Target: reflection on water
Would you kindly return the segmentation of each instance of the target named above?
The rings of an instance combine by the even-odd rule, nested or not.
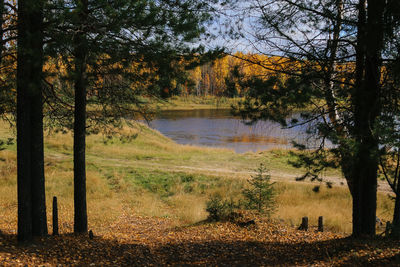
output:
[[[268,121],[260,121],[255,124],[250,126],[245,124],[237,117],[232,116],[229,110],[193,110],[189,111],[165,111],[158,115],[150,124],[150,126],[180,144],[185,144],[231,148],[240,153],[251,151],[259,151],[274,148],[287,148],[291,147],[290,140],[295,140],[298,142],[307,142],[306,135],[304,134],[306,126],[301,126],[289,129],[281,129],[280,125],[274,122]]]
[[[286,145],[289,143],[287,139],[277,138],[279,137],[265,136],[260,136],[253,134],[243,134],[239,136],[222,137],[222,138],[225,142],[234,143],[242,142],[243,143],[264,143],[279,144]]]

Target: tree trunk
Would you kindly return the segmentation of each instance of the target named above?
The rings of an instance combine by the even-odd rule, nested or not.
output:
[[[75,102],[74,125],[74,233],[82,233],[87,232],[88,228],[87,217],[86,190],[85,148],[86,128],[86,91],[87,81],[86,74],[87,54],[88,54],[85,34],[83,29],[87,19],[87,13],[88,5],[87,0],[80,1],[81,6],[79,8],[79,22],[80,26],[77,35],[74,40],[75,44]]]
[[[349,152],[350,148],[346,143],[346,134],[345,130],[341,124],[341,118],[337,111],[336,95],[335,94],[334,82],[337,57],[337,53],[340,39],[340,34],[342,30],[343,12],[343,0],[338,0],[335,2],[336,12],[337,12],[335,17],[332,21],[333,26],[332,33],[332,38],[328,41],[327,50],[328,57],[324,82],[325,92],[325,100],[327,104],[329,119],[336,133],[340,139],[339,146],[341,157],[340,163],[342,172],[347,182],[350,193],[353,195],[353,181],[351,173],[351,164],[353,160]]]
[[[360,1],[364,6],[360,6],[361,20],[359,15],[359,37],[357,47],[356,85],[354,99],[354,112],[355,120],[354,124],[356,140],[355,162],[352,174],[354,181],[353,204],[353,235],[357,237],[362,236],[375,236],[376,208],[377,176],[378,164],[378,140],[374,135],[374,131],[376,120],[381,111],[380,102],[380,79],[381,53],[383,46],[383,24],[384,2],[377,0],[368,0],[368,14],[362,14],[365,6],[365,2]]]
[[[362,81],[364,76],[365,62],[365,37],[366,11],[366,0],[360,0],[358,7],[357,38],[356,55],[355,92],[352,100],[354,108],[354,113],[358,112],[357,111],[358,103],[359,99],[357,97],[357,91],[362,91]],[[355,162],[351,166],[350,175],[349,188],[351,184],[352,190],[353,205],[352,208],[353,213],[352,216],[352,228],[353,236],[357,236],[361,235],[361,223],[360,206],[362,205],[360,197],[360,191],[361,183],[360,178],[355,167]],[[357,120],[356,113],[355,115],[355,120]],[[355,155],[353,160],[356,160]]]
[[[400,192],[396,192],[395,204],[394,209],[393,219],[392,226],[392,230],[391,235],[397,238],[399,238],[400,236],[400,194],[399,194]],[[399,191],[398,189],[397,191]]]
[[[18,172],[17,176],[18,198],[18,240],[22,241],[26,241],[31,239],[33,235],[42,236],[47,234],[47,226],[45,196],[44,179],[43,131],[42,104],[42,80],[43,54],[43,37],[42,33],[43,11],[43,1],[34,0],[30,1],[18,1],[18,48],[17,71],[17,164]]]
[[[43,236],[48,234],[47,226],[45,188],[43,136],[43,108],[42,85],[43,53],[43,1],[35,1],[35,5],[37,5],[37,10],[33,15],[34,21],[32,22],[32,27],[34,30],[32,41],[32,45],[35,49],[33,64],[32,81],[37,89],[32,96],[32,102],[30,115],[31,119],[31,180],[32,212],[32,230],[34,236]]]
[[[333,77],[334,79],[335,73],[336,64],[338,45],[339,45],[340,33],[342,29],[343,4],[342,0],[336,0],[336,11],[337,13],[334,21],[332,22],[334,26],[333,25],[332,39],[328,40],[327,50],[329,57],[326,68],[327,70],[325,77],[325,98],[328,108],[328,115],[330,120],[338,134],[342,137],[342,128],[338,122],[339,116],[337,112],[336,101],[335,102],[336,97],[335,95]]]
[[[31,190],[31,119],[30,115],[31,103],[29,95],[29,87],[31,75],[29,61],[29,56],[26,52],[29,46],[29,29],[27,29],[28,19],[23,11],[26,9],[24,1],[19,1],[18,37],[17,82],[17,183],[18,205],[18,241],[28,241],[32,239],[32,213]]]
[[[43,109],[42,92],[34,95],[32,99],[31,111],[30,115],[32,124],[31,131],[31,140],[32,144],[31,155],[31,184],[32,206],[32,230],[34,236],[44,236],[48,234],[47,223],[46,209],[45,180],[44,171],[43,126]],[[35,69],[36,71],[34,75],[38,80],[38,86],[41,86],[41,70],[42,64],[40,64],[40,70],[39,67]],[[39,64],[39,58],[37,62]]]

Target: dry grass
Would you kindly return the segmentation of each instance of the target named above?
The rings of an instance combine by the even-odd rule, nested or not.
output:
[[[274,178],[289,177],[277,183],[277,210],[273,216],[297,227],[302,217],[308,215],[311,224],[315,224],[318,216],[324,216],[327,229],[338,232],[351,233],[351,198],[346,187],[339,186],[329,189],[321,186],[320,192],[316,193],[311,190],[314,185],[290,182],[300,171],[287,166],[286,161],[290,156],[288,152],[276,150],[256,153],[237,154],[230,150],[177,145],[169,139],[141,124],[137,124],[134,129],[123,128],[119,133],[121,138],[106,139],[100,135],[88,136],[87,165],[87,176],[89,227],[99,232],[103,231],[126,210],[142,215],[158,217],[170,217],[178,225],[194,223],[206,219],[205,204],[210,196],[217,193],[223,196],[232,196],[237,199],[250,173],[262,162],[271,167],[271,171],[280,174]],[[72,139],[71,134],[54,133],[45,137],[46,192],[50,230],[51,200],[53,196],[58,196],[60,219],[60,232],[71,232],[73,228],[73,188]],[[0,152],[0,211],[1,215],[0,229],[16,229],[17,196],[16,191],[16,160],[15,145],[11,145],[5,150]],[[378,216],[383,221],[390,220],[393,204],[384,193],[379,193]],[[13,136],[4,123],[0,123],[0,138]],[[137,138],[129,142],[123,139],[136,134]]]
[[[278,190],[279,194],[277,200],[279,206],[274,217],[283,219],[294,226],[300,225],[302,217],[307,216],[309,217],[310,224],[317,225],[318,216],[324,216],[326,228],[335,232],[351,233],[352,203],[351,197],[347,188],[343,187],[335,187],[331,189],[322,187],[318,193],[312,191],[313,186],[309,185],[287,184],[278,184]],[[378,205],[377,216],[383,221],[391,220],[391,211],[393,207],[392,201],[383,193],[378,193]]]
[[[312,186],[308,185],[280,184],[279,189],[279,193],[277,201],[279,206],[275,216],[279,218],[284,218],[293,226],[299,225],[303,216],[308,216],[311,224],[315,224],[319,216],[324,216],[326,224],[330,226],[331,230],[350,232],[351,222],[351,198],[347,190],[339,187],[330,189],[321,188],[321,189],[317,194],[312,190]]]

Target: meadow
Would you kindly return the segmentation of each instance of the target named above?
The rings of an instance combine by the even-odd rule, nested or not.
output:
[[[146,125],[141,123],[136,123],[131,127],[122,127],[114,137],[108,138],[100,134],[87,136],[87,189],[89,228],[101,232],[107,231],[107,227],[126,211],[141,216],[159,218],[168,218],[174,226],[192,225],[205,220],[208,214],[205,210],[206,202],[216,193],[223,197],[236,199],[240,198],[242,189],[247,186],[247,181],[261,163],[266,164],[277,191],[276,210],[270,218],[292,227],[299,225],[303,216],[309,216],[311,226],[316,224],[318,216],[324,216],[326,230],[347,234],[351,233],[351,197],[343,179],[337,169],[326,173],[326,177],[334,180],[333,188],[329,189],[323,184],[295,181],[295,177],[301,175],[304,170],[292,168],[287,162],[293,157],[288,150],[275,149],[261,152],[238,154],[231,150],[225,149],[198,147],[177,144]],[[64,233],[73,232],[73,184],[72,137],[71,133],[51,133],[45,134],[45,157],[46,191],[49,226],[51,230],[51,200],[54,195],[58,197],[60,220],[60,232]],[[6,146],[0,153],[0,213],[2,217],[0,224],[0,230],[15,233],[17,226],[16,151],[15,143]],[[388,198],[388,192],[382,191],[378,194],[378,206],[377,215],[383,222],[391,219],[393,202]],[[0,139],[15,138],[13,131],[2,121],[0,128]],[[318,193],[311,190],[317,185],[321,185]]]

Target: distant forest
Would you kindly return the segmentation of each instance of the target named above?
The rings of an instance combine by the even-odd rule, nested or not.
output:
[[[202,96],[245,97],[248,86],[244,85],[247,80],[252,79],[259,79],[265,81],[272,77],[276,78],[283,82],[287,80],[292,72],[301,71],[308,73],[316,72],[320,71],[321,67],[318,63],[310,61],[300,61],[285,57],[271,57],[261,54],[257,54],[237,52],[231,55],[226,55],[189,70],[182,70],[182,76],[176,79],[171,83],[169,88],[164,88],[162,94],[166,97],[177,95],[185,96],[189,95]],[[353,83],[351,73],[354,73],[354,62],[344,62],[336,64],[337,79],[341,82],[348,82]]]
[[[182,78],[177,80],[171,84],[171,88],[164,88],[164,94],[168,96],[176,95],[180,95],[184,96],[188,95],[205,96],[210,95],[214,96],[237,97],[244,97],[245,91],[240,87],[239,77],[258,77],[266,79],[270,76],[277,76],[277,71],[271,71],[281,69],[288,64],[292,64],[294,62],[286,58],[270,57],[264,55],[248,54],[238,52],[232,55],[227,55],[209,62],[201,66],[198,66],[193,69],[187,70]],[[271,69],[270,73],[265,70]]]

